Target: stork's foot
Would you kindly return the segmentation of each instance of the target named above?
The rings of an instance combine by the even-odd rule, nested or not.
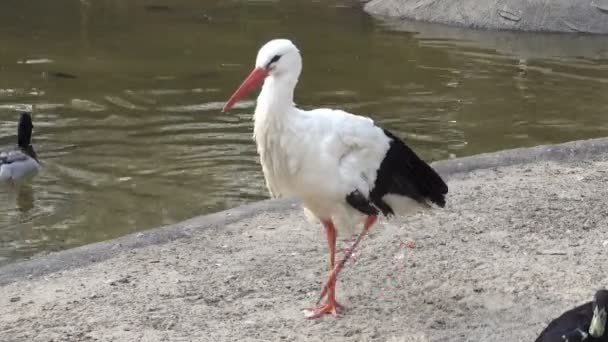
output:
[[[325,304],[319,305],[321,306],[306,309],[308,312],[306,317],[312,319],[319,318],[327,314],[333,315],[334,317],[344,310],[344,306],[335,301],[328,300]]]

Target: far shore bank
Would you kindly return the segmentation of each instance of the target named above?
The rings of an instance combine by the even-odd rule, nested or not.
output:
[[[536,0],[503,0],[490,2],[486,1],[468,0],[455,1],[437,0],[370,0],[364,6],[365,11],[375,16],[436,23],[478,29],[507,30],[534,32],[572,33],[599,34],[608,34],[608,0],[584,1],[556,0],[552,1]]]

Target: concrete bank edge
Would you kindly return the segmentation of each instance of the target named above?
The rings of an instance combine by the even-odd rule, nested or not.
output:
[[[151,245],[157,245],[192,236],[194,232],[212,227],[223,226],[258,214],[262,212],[273,212],[290,210],[298,207],[298,201],[291,199],[279,199],[277,200],[266,200],[207,215],[200,216],[174,224],[160,227],[128,235],[114,239],[90,244],[46,255],[39,256],[29,260],[6,265],[0,268],[0,286],[14,282],[22,279],[39,277],[56,272],[84,266],[111,258],[119,253]],[[443,176],[447,178],[454,174],[470,172],[475,170],[545,161],[560,161],[590,159],[597,155],[608,152],[608,138],[599,138],[595,139],[582,140],[552,145],[544,145],[528,148],[520,148],[476,155],[467,157],[438,161],[431,164]]]
[[[37,256],[30,260],[13,263],[0,267],[0,286],[8,284],[21,279],[38,277],[61,271],[84,266],[108,259],[123,252],[151,245],[157,245],[192,236],[195,231],[229,224],[265,212],[284,211],[297,207],[297,201],[286,199],[266,200],[242,206],[211,214],[199,216],[177,223],[130,234],[110,240],[102,241],[48,254]]]

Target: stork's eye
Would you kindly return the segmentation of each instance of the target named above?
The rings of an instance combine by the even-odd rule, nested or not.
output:
[[[281,57],[280,55],[275,55],[269,62],[267,66],[269,66],[273,63],[277,62]]]

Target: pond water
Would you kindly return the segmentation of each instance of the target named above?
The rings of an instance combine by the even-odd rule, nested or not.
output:
[[[228,115],[220,113],[220,107],[252,67],[257,49],[270,38],[287,37],[295,41],[304,56],[304,69],[295,99],[302,107],[332,106],[367,115],[402,137],[428,161],[511,148],[608,135],[608,39],[601,37],[478,32],[425,24],[399,23],[370,18],[353,2],[286,0],[281,1],[55,0],[3,0],[0,9],[0,146],[10,146],[15,140],[16,119],[21,110],[34,106],[34,144],[45,168],[31,184],[18,188],[0,187],[0,264],[26,258],[37,253],[57,250],[115,237],[266,198],[267,194],[251,137],[254,96]]]

